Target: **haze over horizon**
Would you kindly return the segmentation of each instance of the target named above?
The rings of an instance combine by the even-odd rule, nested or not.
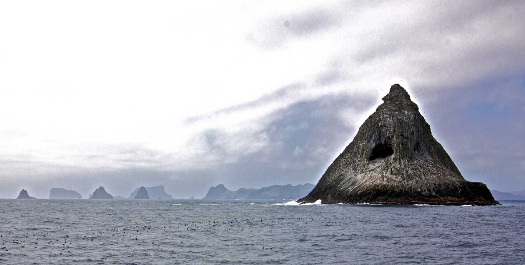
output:
[[[59,187],[76,190],[85,198],[101,185],[112,195],[127,196],[139,186],[165,185],[166,192],[177,198],[202,198],[210,187],[222,183],[229,189],[258,188],[269,185],[316,183],[329,164],[350,142],[361,124],[375,109],[392,84],[398,83],[407,89],[431,127],[434,136],[443,146],[467,180],[484,182],[492,189],[504,191],[525,190],[525,38],[523,34],[525,1],[463,1],[459,2],[421,1],[390,2],[302,1],[226,1],[169,2],[115,1],[72,2],[68,1],[0,1],[0,181],[0,198],[15,198],[22,187],[38,198],[48,198],[50,188]]]

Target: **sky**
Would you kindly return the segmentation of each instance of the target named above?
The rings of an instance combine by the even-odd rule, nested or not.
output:
[[[23,187],[38,198],[48,198],[50,188],[59,187],[76,190],[86,197],[101,185],[112,195],[128,196],[136,187],[162,185],[174,198],[204,197],[209,187],[223,183],[228,189],[255,188],[278,184],[317,183],[326,168],[350,142],[365,119],[373,113],[392,84],[398,83],[405,87],[430,125],[434,136],[444,147],[467,180],[484,182],[492,189],[504,191],[525,190],[525,6],[523,1],[236,1],[1,1],[0,9],[0,198],[14,198]]]

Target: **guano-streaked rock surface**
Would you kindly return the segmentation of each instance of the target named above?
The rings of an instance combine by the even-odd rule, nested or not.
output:
[[[362,124],[353,140],[328,168],[312,191],[298,202],[313,202],[320,199],[324,203],[369,203],[392,204],[488,205],[498,204],[485,184],[478,182],[469,182],[465,180],[447,153],[432,135],[430,127],[421,114],[417,105],[411,101],[409,94],[400,85],[396,84],[390,88],[390,92],[383,98],[383,102],[371,116]]]

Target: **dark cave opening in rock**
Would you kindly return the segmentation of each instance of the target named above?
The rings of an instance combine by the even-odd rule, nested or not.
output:
[[[371,153],[368,160],[371,161],[372,161],[379,158],[385,158],[393,154],[393,150],[390,144],[388,143],[378,143],[380,144],[376,144]]]

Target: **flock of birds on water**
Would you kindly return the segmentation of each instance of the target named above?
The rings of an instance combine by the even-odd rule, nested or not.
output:
[[[41,251],[52,257],[65,257],[74,255],[75,250],[83,250],[87,248],[97,249],[101,247],[138,247],[144,249],[149,249],[165,245],[179,247],[189,247],[199,244],[197,240],[207,236],[211,237],[226,236],[249,232],[256,234],[262,229],[267,229],[268,226],[279,227],[282,222],[292,222],[298,225],[306,225],[310,222],[314,222],[313,218],[300,218],[294,219],[255,217],[238,218],[234,217],[230,218],[220,217],[220,219],[194,221],[186,221],[177,217],[166,225],[111,225],[105,224],[93,229],[86,229],[76,226],[51,231],[51,227],[62,227],[58,226],[24,227],[23,225],[6,227],[0,225],[0,264],[5,255],[13,255],[27,251]],[[263,245],[258,247],[262,249],[272,247]]]

